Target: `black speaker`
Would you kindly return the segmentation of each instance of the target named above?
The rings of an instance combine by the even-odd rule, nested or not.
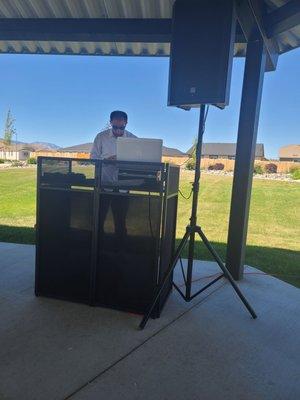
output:
[[[229,103],[230,82],[235,39],[236,17],[235,13],[234,0],[176,0],[173,7],[172,35],[170,61],[169,84],[168,105],[183,107],[198,107],[202,104],[212,104],[223,107]]]

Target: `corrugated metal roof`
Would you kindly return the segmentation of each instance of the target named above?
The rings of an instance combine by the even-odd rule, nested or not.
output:
[[[21,41],[0,41],[0,53],[38,54],[51,54],[84,55],[123,56],[168,56],[170,51],[170,45],[166,43],[120,43],[103,42],[99,43],[91,42],[67,42]]]
[[[0,0],[0,18],[171,18],[174,0]],[[168,56],[170,52],[170,47],[169,43],[130,43],[60,42],[38,41],[0,41],[0,53],[26,53],[49,54],[69,54],[100,55],[155,56]],[[287,32],[279,34],[276,38],[281,53],[300,46],[300,25]],[[275,9],[285,4],[289,0],[266,0],[266,3],[270,9]],[[235,44],[235,55],[239,56],[244,54],[245,44]]]
[[[203,143],[202,151],[202,155],[205,156],[225,156],[232,157],[236,155],[236,143]],[[257,144],[256,145],[255,156],[258,157],[264,157],[264,145],[259,143]],[[194,146],[192,146],[187,152],[187,154],[192,154],[194,150]]]

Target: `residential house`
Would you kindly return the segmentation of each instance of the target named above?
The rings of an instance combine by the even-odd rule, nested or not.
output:
[[[230,159],[234,160],[236,153],[236,143],[204,143],[202,147],[202,158],[219,159]],[[264,149],[264,144],[256,144],[255,157],[256,160],[265,160]],[[187,152],[187,154],[192,155],[194,148],[194,144]]]
[[[279,149],[279,160],[282,161],[289,161],[300,162],[300,144],[293,144],[285,146],[284,146]]]
[[[17,144],[5,145],[2,143],[4,142],[0,143],[0,159],[8,160],[12,160],[23,161],[27,160],[30,156],[31,151],[35,150],[29,146],[24,146],[24,144]]]

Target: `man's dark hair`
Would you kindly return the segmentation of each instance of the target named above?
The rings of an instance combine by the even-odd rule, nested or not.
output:
[[[111,111],[110,117],[110,121],[115,118],[122,118],[127,121],[128,119],[128,117],[126,113],[122,111],[117,110],[112,112]]]

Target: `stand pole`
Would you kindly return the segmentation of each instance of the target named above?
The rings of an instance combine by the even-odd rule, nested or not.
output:
[[[197,214],[199,190],[200,173],[200,169],[202,148],[203,136],[205,128],[205,122],[207,113],[205,105],[201,105],[199,122],[198,135],[196,146],[196,157],[195,174],[193,186],[193,190],[192,207],[190,219],[190,223],[186,228],[186,232],[177,249],[171,264],[168,269],[163,280],[156,290],[153,299],[146,312],[139,326],[141,330],[144,329],[159,298],[169,278],[175,267],[188,240],[189,240],[187,275],[185,281],[186,290],[184,294],[175,284],[174,286],[186,302],[190,301],[209,287],[223,277],[226,277],[233,288],[253,318],[257,318],[256,314],[248,302],[219,256],[206,237],[200,226],[197,225]],[[208,249],[222,271],[222,274],[191,296],[192,282],[193,282],[192,278],[194,255],[195,235],[197,232],[204,244]]]
[[[201,105],[200,112],[199,124],[197,141],[195,145],[196,152],[195,169],[195,174],[193,186],[192,211],[191,209],[190,226],[191,228],[195,228],[197,223],[197,216],[198,200],[199,192],[200,170],[201,158],[202,150],[203,136],[205,128],[205,117],[206,109],[205,105]],[[188,260],[187,271],[186,298],[190,298],[191,294],[192,284],[192,276],[194,255],[194,251],[195,233],[194,229],[191,229],[190,235],[188,255]]]

